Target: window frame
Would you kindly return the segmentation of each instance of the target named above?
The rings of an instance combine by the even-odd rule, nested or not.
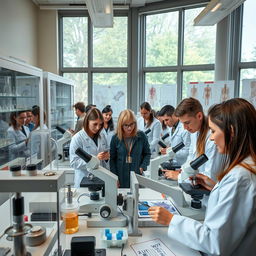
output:
[[[89,12],[85,10],[71,11],[59,11],[58,14],[59,23],[58,21],[59,29],[59,67],[60,65],[59,71],[62,76],[65,73],[86,73],[88,80],[88,104],[93,102],[93,73],[126,73],[129,78],[129,61],[130,43],[128,39],[127,45],[127,67],[93,67],[93,25],[89,16]],[[88,17],[88,49],[87,47],[88,53],[88,67],[64,67],[63,64],[63,17]],[[115,11],[114,14],[115,17],[127,17],[128,23],[127,34],[128,32],[127,38],[129,38],[130,33],[129,24],[129,18],[128,9],[123,11]],[[128,78],[127,85],[127,105],[128,103],[128,98],[129,91],[128,87],[129,87]]]

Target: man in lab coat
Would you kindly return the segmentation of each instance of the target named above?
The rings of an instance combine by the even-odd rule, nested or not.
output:
[[[176,153],[175,157],[172,162],[172,165],[180,166],[186,162],[189,153],[190,141],[190,133],[186,130],[184,128],[182,124],[179,120],[174,114],[175,109],[173,106],[169,105],[165,105],[161,110],[162,116],[162,120],[164,121],[165,125],[169,127],[170,129],[170,136],[166,139],[168,144],[172,147],[176,146],[177,145],[182,142],[183,142],[185,146],[180,150]],[[166,149],[168,148],[161,148],[161,154],[166,154]],[[170,168],[171,170],[171,165]]]
[[[72,106],[75,108],[75,113],[77,116],[77,122],[75,127],[74,134],[78,132],[82,129],[83,125],[83,122],[86,114],[85,109],[85,104],[82,102],[78,102]]]

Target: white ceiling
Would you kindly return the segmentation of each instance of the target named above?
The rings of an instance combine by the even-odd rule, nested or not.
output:
[[[85,0],[31,0],[35,3],[40,6],[45,5],[51,6],[52,5],[64,5],[75,4],[80,5],[80,4],[84,5],[85,4]],[[133,6],[143,6],[143,5],[155,2],[165,1],[163,0],[113,0],[113,4],[116,5],[128,5],[132,7]]]

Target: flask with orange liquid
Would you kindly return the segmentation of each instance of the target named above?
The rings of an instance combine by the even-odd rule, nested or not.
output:
[[[63,227],[63,232],[66,234],[72,234],[78,231],[79,227],[78,220],[78,213],[79,207],[77,202],[73,202],[73,193],[71,190],[71,185],[67,185],[68,189],[67,194],[67,196],[64,203],[62,204],[61,209],[61,216],[63,221],[64,229]]]

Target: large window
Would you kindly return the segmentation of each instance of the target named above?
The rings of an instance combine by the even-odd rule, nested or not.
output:
[[[239,65],[240,71],[240,84],[239,95],[245,98],[250,101],[256,106],[256,65],[256,35],[255,31],[256,23],[255,15],[256,5],[256,0],[248,0],[244,2],[243,10],[242,33],[242,39],[241,56]]]
[[[155,73],[146,73],[145,86],[145,100],[151,104],[152,108],[158,110],[163,106],[167,104],[177,105],[177,85],[176,83],[177,79],[176,77],[177,73],[175,72],[157,72]]]
[[[88,17],[63,17],[63,67],[87,67],[88,65]]]
[[[76,102],[80,102],[81,101],[85,103],[86,104],[88,104],[88,74],[86,73],[66,73],[62,74],[67,78],[70,79],[75,82],[74,93],[74,98]]]
[[[188,72],[184,72],[183,75],[183,83],[182,98],[186,98],[188,96],[187,94],[188,86],[190,82],[201,82],[210,81],[214,81],[214,71],[192,71]]]
[[[255,31],[256,25],[255,13],[256,9],[256,1],[254,0],[248,0],[244,2],[243,20],[242,41],[242,48],[241,61],[244,62],[256,61],[256,35]]]
[[[114,17],[114,28],[95,28],[93,31],[93,66],[98,67],[127,67],[127,58],[128,36],[127,32],[128,24],[127,25],[128,20],[127,17]]]
[[[185,11],[185,15],[184,38],[184,65],[212,64],[215,62],[215,55],[216,33],[216,26],[193,26],[193,21],[196,16],[200,13],[203,8],[198,8],[194,9],[190,9]]]
[[[103,109],[106,105],[111,105],[112,109],[113,109],[113,113],[116,113],[115,117],[117,117],[119,113],[127,107],[127,74],[125,73],[107,73],[101,74],[97,73],[93,75],[93,101],[97,106],[99,109]]]
[[[113,116],[117,117],[122,109],[127,108],[127,99],[128,61],[128,19],[127,14],[120,14],[123,16],[114,16],[114,28],[95,28],[93,27],[87,14],[79,12],[70,14],[71,13],[60,13],[60,31],[62,31],[60,38],[62,43],[61,52],[61,71],[63,75],[75,81],[75,102],[82,101],[86,104],[91,103],[95,103],[100,110],[107,105],[111,105],[114,111]]]
[[[146,16],[146,66],[170,66],[177,65],[178,43],[178,11],[174,12],[166,13],[162,14],[150,15]]]
[[[201,82],[210,80],[214,81],[215,42],[216,44],[216,26],[208,27],[193,27],[193,20],[203,8],[194,8],[192,9],[179,9],[169,12],[154,14],[145,14],[145,24],[146,32],[142,31],[142,36],[145,35],[145,54],[142,68],[145,82],[144,89],[144,96],[141,100],[150,102],[153,108],[157,110],[165,104],[171,104],[175,106],[182,97],[186,97],[186,85],[192,81]]]

